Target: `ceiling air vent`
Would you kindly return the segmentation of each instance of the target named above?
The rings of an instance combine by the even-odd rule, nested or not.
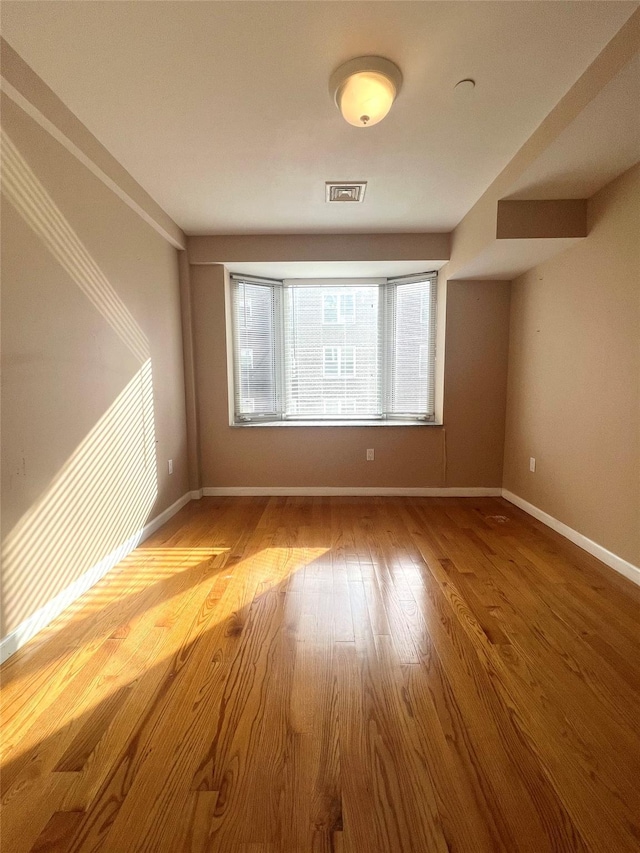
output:
[[[363,202],[366,188],[368,182],[326,182],[326,202],[342,202],[359,203]]]

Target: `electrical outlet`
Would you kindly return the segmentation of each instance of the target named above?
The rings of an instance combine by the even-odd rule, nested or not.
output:
[[[529,468],[530,472],[534,473],[536,470],[536,460],[534,457],[530,457],[529,462]]]
[[[375,457],[375,454],[374,449],[367,449],[366,452],[366,460],[369,461],[374,461]]]
[[[173,474],[173,461],[174,460],[170,459],[168,461],[168,472],[170,475]]]

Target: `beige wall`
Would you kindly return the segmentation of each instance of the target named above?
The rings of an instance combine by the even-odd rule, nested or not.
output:
[[[533,269],[513,282],[512,292],[504,487],[625,559],[640,565],[640,164],[597,193],[588,204],[589,235],[579,246]],[[529,456],[537,458],[537,472],[529,473]]]
[[[445,431],[440,427],[229,427],[229,418],[224,300],[224,267],[217,265],[191,267],[202,485],[206,487],[260,486],[403,487],[474,486],[501,486],[509,299],[508,284],[501,282],[451,282],[447,310],[447,359],[445,369]],[[365,449],[375,448],[375,462],[366,462]]]
[[[192,236],[188,238],[188,251],[191,264],[226,264],[256,262],[260,263],[279,262],[295,262],[422,261],[444,261],[450,257],[450,233],[383,233],[379,234],[328,234],[232,235]]]
[[[2,246],[2,428],[3,636],[125,541],[141,527],[187,491],[187,476],[183,373],[176,251],[19,108],[5,99],[2,117],[7,139],[3,147]],[[174,475],[167,474],[167,459],[174,461]]]
[[[447,485],[466,486],[501,486],[504,439],[510,288],[509,281],[448,281],[445,351],[444,413],[447,441]]]

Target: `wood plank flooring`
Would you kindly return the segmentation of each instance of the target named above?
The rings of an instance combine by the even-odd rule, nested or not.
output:
[[[583,851],[621,853],[640,850],[640,589],[502,499],[324,498],[207,498],[191,503],[3,667],[2,853],[398,853]]]

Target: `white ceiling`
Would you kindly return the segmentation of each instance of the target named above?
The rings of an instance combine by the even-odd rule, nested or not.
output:
[[[630,2],[171,2],[18,2],[3,0],[2,25],[4,37],[181,227],[190,234],[217,233],[435,231],[452,229],[639,4]],[[326,85],[333,69],[348,58],[371,53],[389,57],[402,67],[404,87],[389,117],[375,127],[360,130],[344,123],[331,100]],[[368,180],[367,196],[363,205],[325,205],[325,180]],[[453,94],[456,81],[473,76],[478,84],[471,96]]]

